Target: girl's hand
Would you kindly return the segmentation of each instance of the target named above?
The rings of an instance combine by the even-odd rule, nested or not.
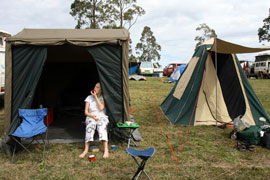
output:
[[[97,97],[96,93],[93,89],[91,92],[90,90],[91,95],[94,95],[92,96]]]
[[[97,121],[98,119],[98,117],[94,115],[93,118],[94,119]]]

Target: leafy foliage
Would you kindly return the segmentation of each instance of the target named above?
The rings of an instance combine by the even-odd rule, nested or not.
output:
[[[137,62],[137,61],[136,57],[132,54],[130,54],[129,57],[129,62]]]
[[[75,0],[71,5],[71,10],[70,14],[77,20],[76,28],[114,28],[112,29],[125,28],[130,29],[136,22],[138,17],[144,15],[145,13],[144,9],[136,5],[137,0]]]
[[[270,13],[269,11],[269,16],[263,20],[264,24],[261,28],[258,29],[259,42],[266,41],[270,42]],[[270,9],[269,10],[270,12]]]
[[[202,33],[202,35],[201,36],[197,36],[195,37],[195,41],[198,41],[197,45],[196,43],[196,47],[197,47],[203,43],[205,41],[210,39],[211,38],[217,37],[217,34],[216,34],[214,29],[212,29],[205,23],[201,24],[196,28],[196,31],[201,31]]]
[[[71,5],[71,10],[70,15],[74,17],[77,22],[76,28],[78,29],[85,28],[91,28],[96,29],[101,27],[109,21],[108,15],[106,15],[103,9],[104,4],[104,0],[74,0],[74,1]]]
[[[140,42],[136,45],[135,49],[138,56],[139,61],[147,61],[151,62],[153,59],[153,61],[160,60],[160,56],[159,51],[161,51],[161,47],[156,41],[156,39],[151,30],[150,27],[146,26],[145,26],[143,30],[141,35]]]
[[[111,19],[110,20],[110,24],[104,27],[107,28],[116,28],[114,27],[122,28],[126,28],[129,30],[136,22],[138,17],[143,15],[145,14],[145,10],[141,7],[136,5],[137,1],[138,0],[107,0],[106,3],[105,7],[104,5],[105,13],[110,15]]]

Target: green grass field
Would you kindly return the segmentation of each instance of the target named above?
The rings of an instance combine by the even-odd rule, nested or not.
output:
[[[174,84],[161,83],[160,78],[147,77],[147,81],[130,81],[130,88],[132,109],[135,109],[134,118],[140,125],[139,129],[144,141],[138,143],[141,149],[149,147],[156,147],[156,154],[149,160],[145,170],[153,179],[160,180],[195,179],[238,179],[270,179],[270,155],[269,150],[256,145],[255,152],[241,152],[235,149],[236,141],[229,139],[229,134],[232,129],[228,127],[224,130],[211,126],[202,126],[190,127],[182,152],[181,149],[187,128],[187,126],[172,126],[160,111],[159,106],[170,91]],[[125,152],[126,144],[121,144],[117,142],[109,142],[109,144],[116,144],[118,148],[116,151],[110,151],[110,159],[102,159],[102,152],[93,153],[96,155],[96,163],[89,163],[88,158],[80,159],[77,157],[83,151],[83,143],[71,144],[50,144],[46,152],[46,160],[41,163],[31,159],[31,157],[25,152],[17,154],[15,164],[10,164],[10,158],[6,155],[0,152],[0,180],[6,180],[25,179],[64,180],[109,179],[113,180],[118,179],[131,179],[137,167],[133,159]],[[270,80],[250,80],[251,84],[262,103],[268,113],[270,113]],[[0,126],[2,135],[3,123],[3,110],[0,116]],[[32,149],[36,154],[40,151],[40,146],[35,145]],[[176,162],[169,145],[167,136],[178,161]],[[143,173],[140,179],[146,179]],[[95,143],[101,149],[101,144]]]

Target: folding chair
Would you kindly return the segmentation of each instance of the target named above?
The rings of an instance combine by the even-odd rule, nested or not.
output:
[[[155,148],[152,147],[147,149],[142,150],[138,150],[133,148],[126,148],[127,153],[132,156],[132,157],[135,161],[137,163],[138,167],[137,171],[133,177],[132,180],[137,180],[141,174],[142,172],[146,175],[149,180],[151,180],[151,179],[148,175],[144,170],[145,165],[148,159],[153,156],[155,152]],[[137,157],[138,157],[142,159],[140,165],[136,158]]]
[[[25,150],[30,153],[30,154],[33,158],[32,154],[28,148],[29,148],[31,144],[35,141],[41,144],[36,138],[41,137],[42,142],[44,146],[43,148],[42,159],[43,161],[44,157],[45,147],[46,143],[43,136],[44,132],[45,134],[45,139],[47,139],[47,127],[44,123],[44,119],[48,112],[47,108],[43,108],[41,109],[19,109],[19,115],[22,119],[22,121],[13,134],[10,135],[11,139],[13,139],[15,142],[14,148],[12,156],[12,163],[15,153],[17,144],[21,146]],[[32,138],[31,142],[25,145],[24,144],[20,142],[22,137],[24,139]],[[47,118],[47,125],[48,123],[48,116]]]

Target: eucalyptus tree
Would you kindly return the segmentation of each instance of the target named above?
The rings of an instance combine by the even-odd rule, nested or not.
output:
[[[264,23],[262,27],[258,29],[259,42],[266,41],[270,42],[270,7],[269,10],[269,16],[264,19],[263,22]]]
[[[145,10],[141,7],[136,4],[138,0],[75,0],[71,5],[71,9],[70,14],[74,17],[77,22],[76,28],[125,28],[129,30],[137,21],[138,17],[145,14]]]
[[[73,0],[75,1],[71,4],[71,8],[70,15],[74,17],[77,22],[77,24],[75,28],[79,29],[84,28],[90,28],[95,29],[100,28],[104,27],[102,26],[107,23],[109,19],[108,15],[105,13],[103,8],[105,3],[105,1],[103,0]]]
[[[201,24],[196,28],[196,31],[200,31],[202,34],[200,36],[196,36],[195,39],[195,41],[198,41],[196,45],[196,47],[197,47],[203,43],[203,42],[212,38],[217,37],[217,34],[216,34],[214,29],[212,29],[205,23]]]
[[[160,60],[160,55],[161,47],[156,41],[156,39],[150,27],[146,26],[145,26],[141,34],[140,42],[138,43],[137,44],[135,48],[137,56],[137,57],[139,60],[140,61],[146,61],[150,62],[152,61],[156,61]]]

